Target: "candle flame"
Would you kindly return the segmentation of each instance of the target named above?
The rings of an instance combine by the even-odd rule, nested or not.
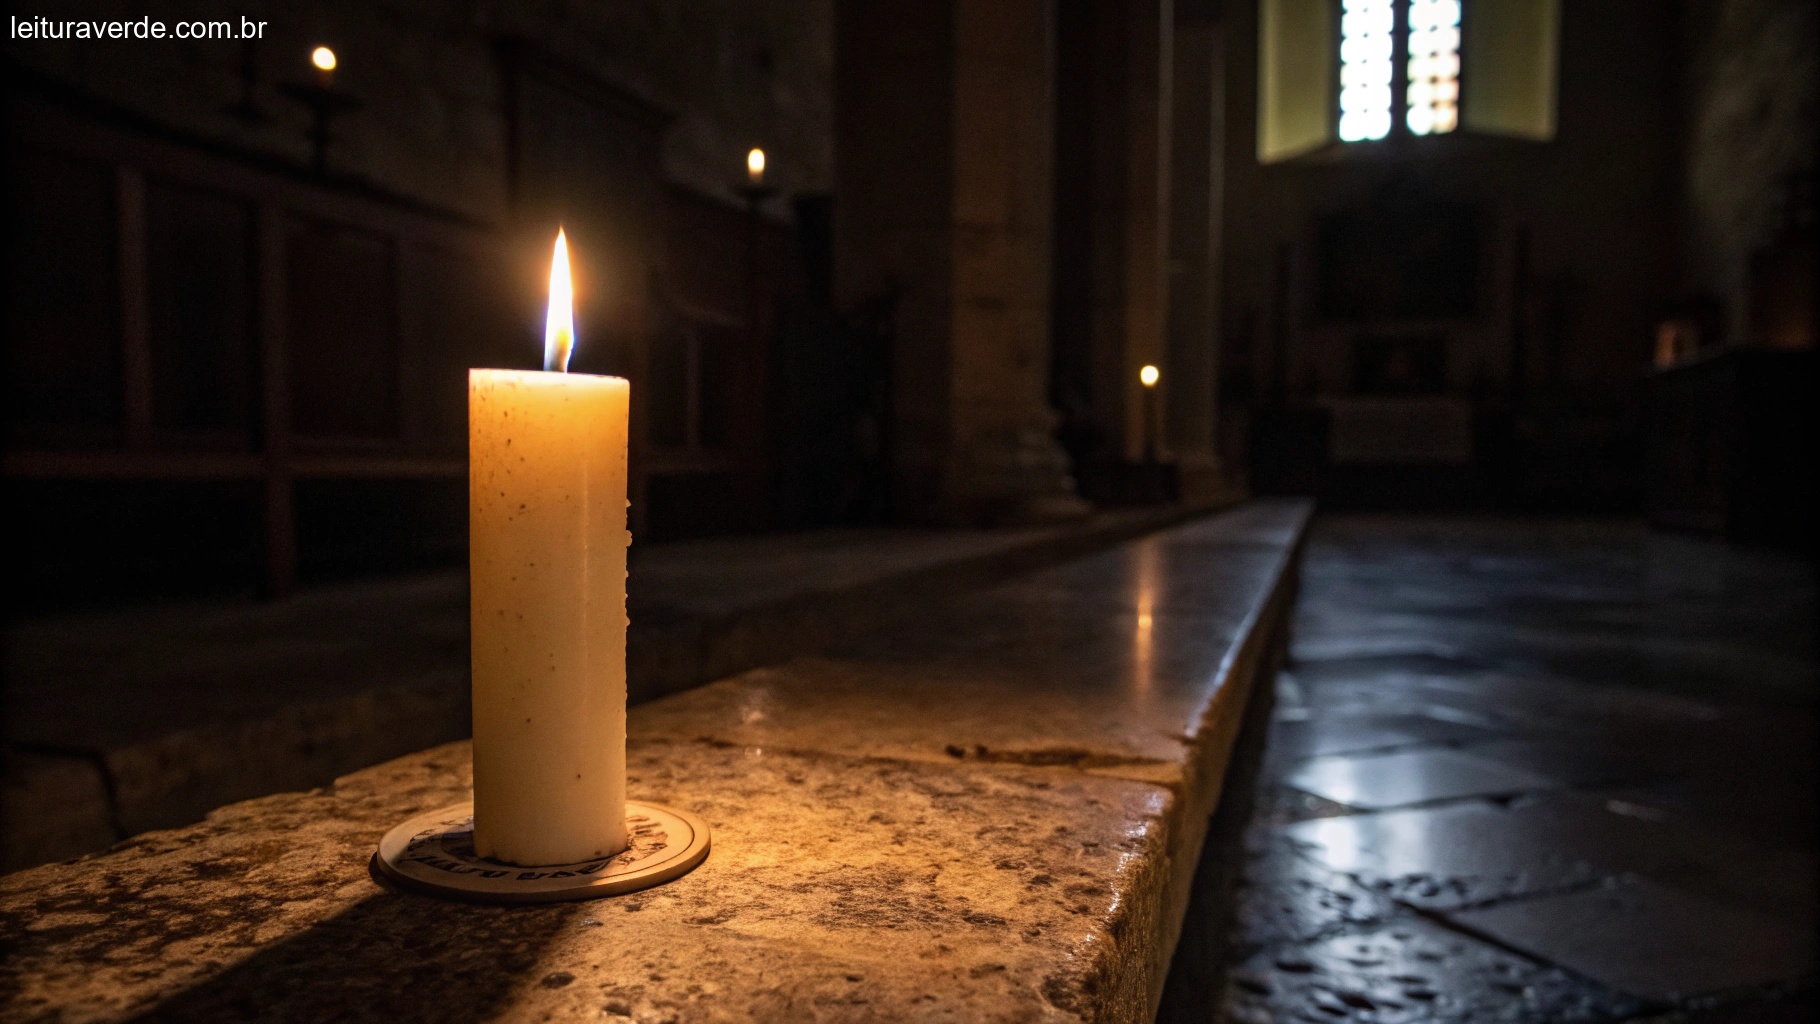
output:
[[[572,285],[567,244],[564,231],[560,227],[555,242],[549,289],[549,300],[546,322],[544,370],[551,372],[567,372],[574,344]]]
[[[336,55],[329,47],[319,46],[313,50],[311,57],[313,65],[321,70],[326,72],[335,70],[338,63]]]
[[[758,185],[763,183],[766,167],[766,156],[762,148],[754,148],[749,151],[747,164],[749,177],[752,184]]]
[[[1147,388],[1153,387],[1157,384],[1160,375],[1158,369],[1153,365],[1144,365],[1140,371],[1139,378],[1142,385]]]

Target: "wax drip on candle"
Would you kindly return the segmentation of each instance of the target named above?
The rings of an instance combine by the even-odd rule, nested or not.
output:
[[[561,227],[556,238],[550,279],[549,300],[546,321],[544,370],[548,372],[567,372],[574,344],[571,276],[565,235]]]

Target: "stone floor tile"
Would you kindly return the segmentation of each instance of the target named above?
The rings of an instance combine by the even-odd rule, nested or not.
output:
[[[1279,945],[1253,952],[1233,971],[1225,1002],[1225,1018],[1234,1022],[1349,1021],[1395,1024],[1406,1022],[1529,1021],[1604,1021],[1636,1011],[1636,1001],[1562,970],[1538,964],[1425,920],[1411,919],[1301,945]]]
[[[1421,744],[1454,743],[1488,739],[1495,735],[1484,729],[1422,713],[1355,715],[1314,714],[1302,721],[1279,722],[1269,740],[1273,752],[1292,759],[1361,752]]]
[[[1702,818],[1775,844],[1812,847],[1820,844],[1820,793],[1815,787],[1817,751],[1813,714],[1802,709],[1784,708],[1765,713],[1733,714],[1711,726],[1654,744],[1634,743],[1632,747],[1655,759],[1662,769],[1657,779],[1641,780],[1636,790],[1641,800],[1659,802],[1688,818]]]
[[[1647,847],[1650,857],[1630,860],[1633,869],[1681,888],[1734,902],[1806,929],[1820,923],[1820,858],[1811,839],[1770,828],[1751,828],[1750,815],[1729,814],[1703,801],[1719,799],[1718,795],[1696,790],[1696,798],[1686,799],[1684,784],[1672,782],[1646,786],[1607,788],[1587,793],[1587,803],[1602,802],[1605,811],[1636,820],[1632,845]]]
[[[1311,757],[1354,753],[1415,745],[1424,742],[1424,737],[1415,731],[1386,723],[1385,716],[1324,716],[1299,721],[1279,722],[1273,731],[1269,743],[1270,751],[1287,769],[1295,762]]]
[[[1816,822],[1820,794],[1813,791],[1814,775],[1796,770],[1790,777],[1761,777],[1741,782],[1721,776],[1683,775],[1605,788],[1606,796],[1660,809],[1665,814],[1735,832],[1769,844],[1810,849],[1820,845],[1820,822]]]
[[[1438,652],[1423,645],[1386,650],[1366,637],[1360,637],[1344,622],[1326,636],[1309,622],[1306,597],[1295,623],[1297,647],[1318,643],[1322,650],[1339,650],[1349,639],[1361,653],[1347,655],[1331,654],[1320,656],[1298,654],[1294,660],[1296,675],[1306,685],[1313,686],[1326,682],[1365,678],[1400,677],[1415,680],[1430,676],[1449,677],[1480,670],[1484,666],[1469,656],[1451,652]]]
[[[1660,778],[1672,771],[1652,752],[1620,747],[1614,744],[1589,744],[1562,737],[1529,735],[1496,737],[1464,747],[1469,753],[1528,771],[1544,774],[1573,786],[1595,786],[1644,782]]]
[[[1306,761],[1283,779],[1288,785],[1349,806],[1370,809],[1384,809],[1465,797],[1509,795],[1558,787],[1559,783],[1548,777],[1465,752],[1434,748],[1372,755],[1320,757]]]
[[[1438,637],[1415,630],[1381,634],[1358,628],[1360,623],[1347,616],[1330,621],[1312,620],[1303,605],[1299,608],[1290,649],[1291,662],[1303,673],[1345,674],[1371,668],[1450,673],[1482,667],[1462,646],[1440,642]],[[1303,594],[1311,593],[1319,584],[1305,576]]]
[[[1262,840],[1257,848],[1248,849],[1237,896],[1239,917],[1247,923],[1245,942],[1251,946],[1304,942],[1336,932],[1378,923],[1405,913],[1383,894],[1366,888],[1346,874],[1327,869],[1298,855],[1287,842],[1273,835]]]
[[[1649,871],[1651,877],[1684,888],[1736,903],[1809,932],[1820,922],[1820,893],[1816,892],[1820,871],[1820,862],[1812,848],[1789,848],[1757,843],[1738,843],[1727,838],[1720,848],[1704,857],[1684,859]]]
[[[1644,879],[1629,878],[1610,885],[1450,914],[1450,919],[1470,929],[1628,993],[1647,999],[1674,1000],[1692,995],[1791,980],[1812,971],[1816,961],[1812,932],[1718,901]]]
[[[1553,797],[1509,808],[1475,804],[1322,818],[1291,825],[1285,833],[1314,860],[1334,870],[1348,872],[1410,904],[1431,909],[1457,908],[1520,895],[1556,891],[1627,872],[1674,880],[1796,920],[1814,905],[1811,852],[1764,845],[1724,830],[1656,813],[1653,807],[1610,798]]]
[[[1655,693],[1629,685],[1593,685],[1534,672],[1476,671],[1447,674],[1358,675],[1309,684],[1310,704],[1338,712],[1352,706],[1409,711],[1424,704],[1428,714],[1476,724],[1494,723],[1503,728],[1567,736],[1608,735],[1614,730],[1627,735],[1663,727],[1702,728],[1724,717],[1724,711],[1706,702],[1668,693]]]
[[[1511,729],[1513,723],[1500,715],[1468,706],[1462,706],[1461,702],[1443,699],[1415,705],[1415,709],[1425,717],[1478,730],[1482,733],[1496,734]]]
[[[1248,841],[1261,856],[1280,837],[1324,872],[1310,877],[1271,865],[1291,885],[1258,892],[1283,898],[1302,891],[1311,907],[1249,906],[1234,938],[1247,958],[1231,990],[1227,1019],[1238,1021],[1561,1020],[1576,1012],[1503,996],[1417,1010],[1358,1001],[1393,992],[1332,984],[1332,963],[1308,955],[1284,968],[1256,948],[1290,921],[1332,921],[1328,880],[1337,873],[1417,911],[1483,915],[1589,897],[1617,884],[1677,892],[1603,927],[1616,941],[1666,922],[1698,921],[1688,907],[1720,907],[1714,921],[1751,921],[1749,934],[1811,934],[1816,917],[1815,850],[1820,847],[1820,800],[1816,799],[1815,589],[1811,566],[1783,556],[1652,534],[1629,522],[1329,515],[1310,536],[1291,652],[1295,700],[1284,699],[1256,823],[1266,837]],[[1421,797],[1460,780],[1409,763],[1417,752],[1465,756],[1559,784],[1510,799],[1349,813],[1343,804],[1366,804],[1358,779],[1362,762],[1405,768],[1409,777],[1385,780]],[[1591,1008],[1591,1016],[1657,1024],[1781,1024],[1813,1017],[1813,976],[1793,999],[1777,998],[1788,986],[1772,984],[1671,1005]],[[1352,746],[1411,714],[1485,731],[1432,749]],[[1419,946],[1408,916],[1354,929]],[[1666,951],[1699,958],[1698,942],[1662,939]],[[1331,786],[1313,769],[1333,764]],[[1286,755],[1298,748],[1315,758],[1301,763]],[[1323,931],[1312,945],[1341,940]]]
[[[1741,998],[1701,1001],[1712,1005],[1703,1005],[1635,1022],[1638,1024],[1809,1024],[1820,1019],[1820,991],[1808,986],[1805,990],[1789,992],[1748,993]]]
[[[1264,791],[1255,814],[1258,823],[1278,828],[1319,818],[1355,814],[1354,809],[1290,787],[1263,782]]]
[[[1607,872],[1563,844],[1565,837],[1554,818],[1531,820],[1516,811],[1478,803],[1453,806],[1323,818],[1293,825],[1285,832],[1310,858],[1328,868],[1357,875],[1368,884],[1412,905],[1432,909],[1464,906],[1523,893],[1551,891],[1601,878]]]
[[[1387,675],[1365,675],[1316,681],[1305,686],[1307,706],[1318,715],[1396,715],[1418,713],[1430,718],[1492,730],[1505,730],[1519,724],[1532,724],[1526,717],[1509,713],[1509,703],[1496,678],[1475,672],[1454,676],[1395,673]]]

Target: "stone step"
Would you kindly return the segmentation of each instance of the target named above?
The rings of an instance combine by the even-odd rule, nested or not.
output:
[[[278,603],[201,603],[20,623],[6,635],[7,755],[0,810],[6,825],[0,871],[95,851],[139,832],[191,823],[222,804],[282,791],[308,789],[365,766],[469,735],[466,576],[444,573],[321,587]],[[1124,540],[1212,510],[1207,504],[1107,512],[1074,523],[999,530],[850,529],[633,547],[628,658],[630,697],[635,704],[789,657],[816,653],[945,595]]]
[[[446,744],[361,771],[315,791],[275,795],[218,809],[201,824],[143,835],[100,855],[0,877],[0,931],[11,944],[0,973],[0,1014],[34,1019],[230,1021],[641,1020],[1015,1020],[1137,1022],[1155,1019],[1211,813],[1227,788],[1227,768],[1250,696],[1283,651],[1307,504],[1257,501],[1234,511],[951,596],[814,656],[754,670],[640,705],[629,714],[628,794],[700,815],[713,829],[713,851],[696,870],[659,888],[588,903],[506,908],[448,902],[382,888],[368,869],[378,839],[395,825],[469,796],[469,746]]]

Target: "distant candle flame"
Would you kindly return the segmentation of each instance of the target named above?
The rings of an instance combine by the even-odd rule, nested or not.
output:
[[[331,72],[335,70],[338,63],[336,55],[331,49],[325,46],[319,46],[312,51],[311,58],[313,65],[320,70],[326,72]]]
[[[1153,387],[1157,384],[1160,375],[1156,366],[1152,365],[1146,365],[1141,368],[1139,375],[1140,381],[1143,386],[1148,388]]]
[[[550,372],[567,372],[574,344],[572,285],[566,237],[560,227],[555,242],[549,289],[549,300],[546,323],[544,370]]]
[[[758,185],[763,183],[766,167],[766,155],[761,148],[754,148],[749,151],[747,164],[749,178],[752,184]]]

